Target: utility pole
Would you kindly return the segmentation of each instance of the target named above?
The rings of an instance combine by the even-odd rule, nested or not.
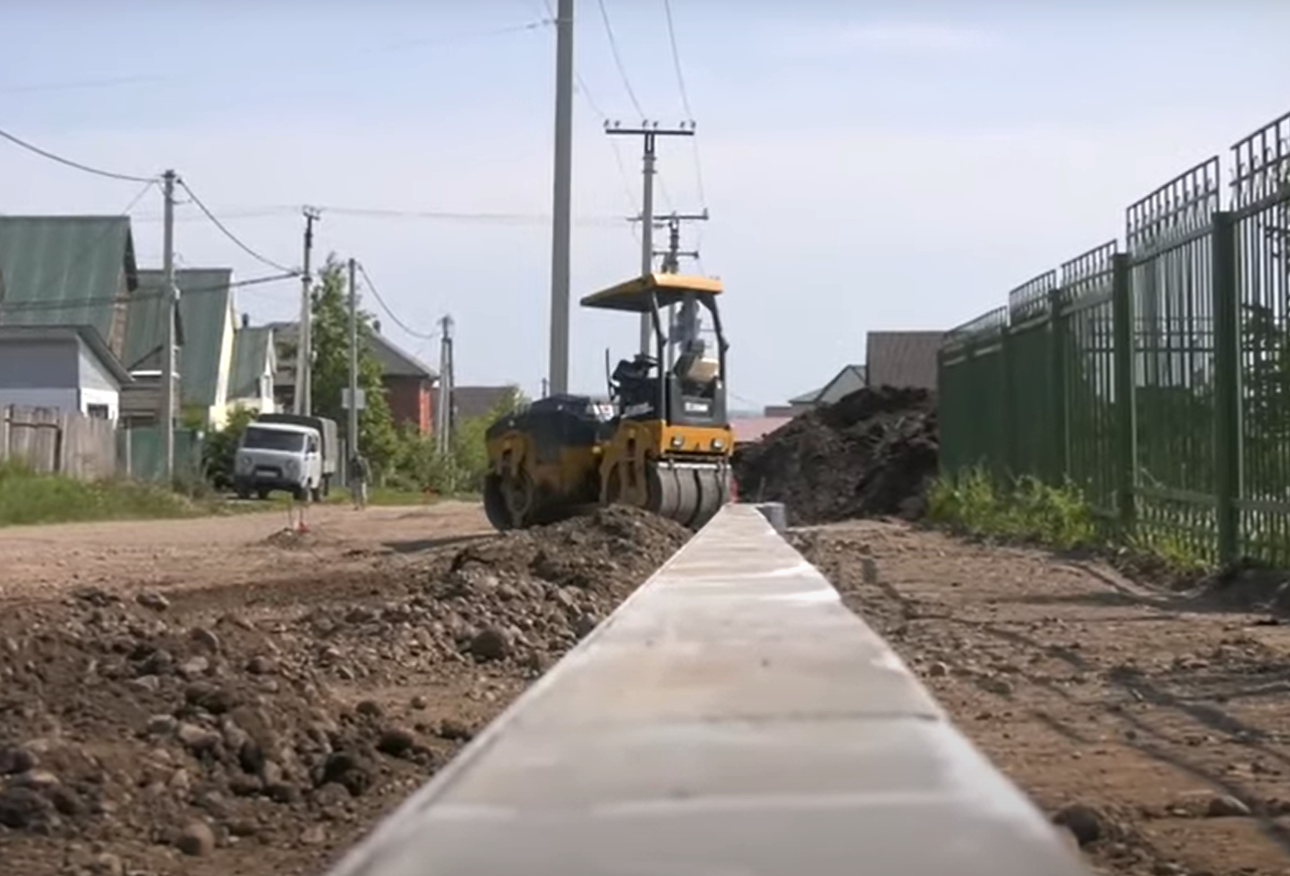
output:
[[[683,222],[707,221],[710,217],[706,209],[700,213],[688,214],[671,213],[664,222],[655,222],[654,227],[659,230],[666,228],[669,233],[668,248],[660,250],[653,250],[653,255],[662,258],[661,269],[663,273],[679,273],[681,256],[698,259],[700,255],[699,250],[681,251],[680,246],[680,229]],[[675,348],[673,343],[676,321],[676,311],[674,306],[667,307],[667,345],[666,366],[671,369],[675,358]],[[635,217],[630,221],[643,221],[643,217]]]
[[[451,448],[450,436],[453,424],[452,405],[455,377],[453,371],[453,318],[446,314],[440,321],[441,335],[440,368],[438,402],[436,414],[436,447],[441,454],[447,454]]]
[[[296,414],[307,415],[312,414],[312,319],[311,296],[311,259],[313,244],[313,225],[320,217],[320,211],[307,205],[302,211],[305,218],[301,313],[297,357],[297,367],[294,406]]]
[[[553,393],[565,393],[568,387],[570,331],[570,280],[573,100],[574,84],[574,0],[558,0],[556,23],[557,32],[553,215],[552,246],[549,380]]]
[[[347,440],[351,459],[355,458],[359,452],[359,448],[358,355],[358,333],[356,271],[356,261],[351,257],[348,261],[349,352],[349,383],[347,419]],[[346,460],[346,471],[350,471]]]
[[[655,174],[656,142],[658,136],[694,136],[695,130],[694,122],[686,122],[674,128],[660,128],[659,123],[646,120],[637,128],[623,128],[619,122],[605,122],[606,132],[611,135],[631,135],[643,137],[643,174],[641,275],[652,274],[653,260],[653,230],[654,226],[653,205],[653,179]],[[645,354],[649,353],[652,332],[650,314],[642,314],[640,326],[640,351]]]
[[[168,489],[173,485],[174,475],[175,375],[176,308],[174,250],[174,217],[176,173],[168,169],[163,175],[163,285],[161,307],[164,315],[163,344],[161,355],[160,408],[159,425],[162,438],[164,483]]]

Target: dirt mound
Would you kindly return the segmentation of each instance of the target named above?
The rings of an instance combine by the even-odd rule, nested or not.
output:
[[[408,557],[384,555],[369,575],[328,576],[326,568],[299,582],[230,582],[226,593],[198,591],[145,592],[131,598],[116,590],[88,588],[62,600],[31,603],[0,614],[0,858],[26,873],[191,872],[190,857],[250,854],[229,865],[238,872],[280,872],[264,855],[300,851],[292,866],[308,863],[311,873],[368,827],[374,818],[430,775],[533,678],[590,630],[690,536],[683,527],[633,510],[614,508],[587,518]],[[69,863],[63,855],[69,841],[81,857]]]
[[[813,524],[872,516],[896,515],[913,519],[923,514],[925,491],[938,466],[938,446],[934,397],[925,390],[884,387],[853,392],[832,405],[804,413],[766,437],[761,443],[740,448],[733,462],[740,493],[743,500],[784,502],[792,524]]]

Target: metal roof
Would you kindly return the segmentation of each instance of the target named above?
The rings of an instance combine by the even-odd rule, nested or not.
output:
[[[263,375],[271,360],[273,340],[273,329],[267,326],[237,328],[234,335],[232,363],[228,388],[229,400],[258,398],[257,382]]]
[[[937,355],[946,333],[942,331],[877,331],[867,333],[866,355],[869,381],[870,386],[912,387],[933,390],[937,389]]]
[[[369,335],[369,347],[381,365],[383,377],[418,377],[431,380],[437,378],[437,372],[394,344],[386,335],[374,330]],[[299,328],[298,321],[283,321],[269,324],[277,341],[282,344],[296,345]],[[275,381],[281,385],[292,383],[292,378],[286,372],[295,358],[293,354],[279,357],[279,370],[283,372]]]
[[[580,300],[583,307],[635,312],[648,312],[651,308],[651,295],[656,296],[660,308],[680,303],[686,293],[696,293],[700,295],[717,295],[723,293],[723,283],[717,279],[699,275],[653,273],[643,275],[589,295]]]
[[[5,341],[78,340],[93,354],[120,385],[133,383],[133,377],[106,344],[95,327],[84,325],[0,325],[0,344]]]
[[[848,394],[867,385],[867,370],[865,365],[850,364],[845,366],[825,385],[817,389],[790,399],[789,405],[805,405],[832,404]]]
[[[181,396],[184,404],[211,406],[217,400],[220,375],[220,360],[225,332],[229,323],[231,268],[195,268],[177,270],[174,278],[179,291],[178,316],[183,332],[180,356]],[[162,303],[164,272],[159,270],[141,270],[139,274],[139,288],[130,300],[124,360],[131,370],[157,366],[164,339],[164,314]]]
[[[9,325],[69,325],[93,327],[112,348],[120,350],[123,328],[119,306],[124,305],[124,295],[136,286],[136,267],[129,218],[122,216],[47,216],[0,216],[0,269],[5,279],[4,297],[0,305],[0,320]]]

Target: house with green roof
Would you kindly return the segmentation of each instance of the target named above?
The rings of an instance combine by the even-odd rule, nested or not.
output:
[[[232,270],[227,268],[190,268],[175,271],[175,282],[178,292],[177,325],[177,362],[180,409],[188,416],[199,415],[206,426],[219,429],[226,420],[229,408],[229,376],[233,364],[235,325],[231,288]],[[165,333],[165,314],[163,304],[164,272],[160,270],[139,270],[138,289],[129,302],[123,361],[135,377],[159,377]]]
[[[227,399],[230,408],[242,407],[260,412],[271,412],[275,411],[274,396],[274,376],[277,369],[277,362],[273,328],[269,326],[250,326],[248,318],[244,313],[240,327],[234,333],[232,366],[228,382]]]
[[[123,359],[128,304],[139,280],[129,217],[121,216],[95,216],[31,215],[25,216],[0,216],[0,272],[4,277],[4,292],[0,304],[0,324],[18,326],[85,326],[96,330],[112,354]]]

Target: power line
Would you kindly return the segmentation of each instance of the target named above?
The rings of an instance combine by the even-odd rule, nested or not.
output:
[[[605,0],[598,0],[598,6],[614,60],[626,92],[639,117],[643,119],[645,114],[634,92],[618,47],[617,41],[606,9]]]
[[[670,0],[663,0],[669,38],[675,73],[677,79],[683,106],[687,119],[693,121],[694,117],[689,100],[678,48]]]
[[[412,329],[398,317],[381,296],[362,262],[358,262],[357,266],[369,290],[382,309],[397,326],[412,337],[423,340],[435,340],[439,334],[428,334]]]
[[[684,111],[688,120],[694,122],[694,116],[689,98],[678,46],[670,0],[663,0],[674,69]],[[707,204],[697,136],[696,138],[691,138],[696,176],[696,185],[701,207],[706,210]]]
[[[184,180],[180,180],[179,185],[185,190],[192,201],[221,233],[249,256],[267,266],[283,272],[299,276],[300,272],[282,265],[262,255],[243,242],[226,227],[206,206],[195,194]]]
[[[328,205],[318,205],[318,210],[336,215],[360,218],[403,220],[422,220],[522,226],[547,226],[551,223],[548,215],[533,213],[497,213],[474,211],[434,211]],[[267,218],[298,213],[300,208],[293,205],[264,205],[220,211],[223,217],[242,219]],[[616,216],[585,216],[575,219],[575,223],[586,227],[619,227],[623,220]],[[145,214],[133,217],[137,222],[156,222],[163,218],[158,214]],[[190,217],[177,217],[177,221],[189,221]]]
[[[134,182],[147,183],[156,181],[156,177],[149,178],[113,172],[83,164],[66,158],[38,147],[18,137],[7,131],[0,129],[0,136],[20,147],[54,162],[94,175],[111,179]]]

